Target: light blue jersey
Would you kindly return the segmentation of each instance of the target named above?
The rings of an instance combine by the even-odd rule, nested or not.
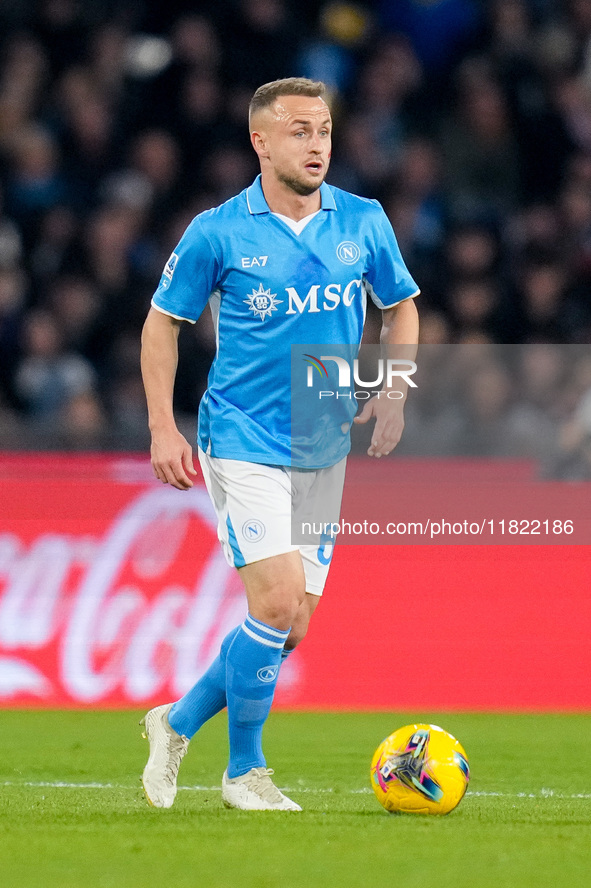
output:
[[[379,308],[388,308],[420,292],[403,261],[391,225],[378,202],[358,197],[324,183],[321,187],[321,208],[299,233],[267,207],[259,176],[251,186],[219,207],[200,214],[192,221],[167,263],[153,299],[154,307],[179,319],[195,322],[209,301],[216,329],[217,353],[210,370],[208,388],[200,404],[198,439],[201,448],[215,457],[275,465],[291,465],[291,345],[298,343],[359,343],[362,336],[368,294]],[[317,466],[333,465],[347,454],[350,444],[347,436]]]

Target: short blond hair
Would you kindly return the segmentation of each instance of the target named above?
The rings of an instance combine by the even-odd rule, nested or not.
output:
[[[255,113],[272,105],[276,99],[282,96],[300,96],[317,97],[326,101],[327,88],[323,82],[301,77],[293,77],[276,80],[265,84],[257,89],[252,98],[249,105],[249,121]]]

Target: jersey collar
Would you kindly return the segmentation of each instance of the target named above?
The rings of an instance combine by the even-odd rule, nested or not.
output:
[[[246,191],[247,206],[251,215],[262,214],[267,214],[271,212],[263,193],[261,181],[261,175],[259,174],[251,186]],[[337,208],[332,192],[327,184],[324,181],[320,187],[321,205],[321,210],[336,210]]]

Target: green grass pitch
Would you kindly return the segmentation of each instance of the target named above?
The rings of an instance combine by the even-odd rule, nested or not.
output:
[[[5,888],[121,888],[139,885],[203,888],[338,888],[410,885],[443,888],[546,888],[591,886],[591,757],[589,750],[591,715],[520,715],[436,713],[273,713],[266,727],[266,753],[278,784],[305,808],[303,814],[230,812],[222,807],[218,788],[227,753],[225,716],[216,717],[195,739],[182,766],[176,805],[168,811],[149,809],[142,797],[139,778],[148,751],[135,712],[68,712],[0,711],[0,884]],[[473,778],[461,806],[446,817],[392,816],[382,810],[369,787],[368,768],[375,746],[396,728],[416,720],[440,724],[460,739],[469,755]]]

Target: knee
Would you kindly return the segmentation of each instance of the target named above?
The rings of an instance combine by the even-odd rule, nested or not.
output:
[[[275,590],[257,602],[258,618],[269,625],[282,629],[291,628],[298,620],[298,615],[301,605],[301,596],[299,588],[290,587]]]
[[[310,619],[310,614],[301,607],[293,620],[290,632],[285,644],[286,649],[291,650],[295,648],[305,637],[308,630]]]
[[[283,631],[289,628],[293,622],[295,612],[298,608],[285,603],[269,603],[265,608],[258,612],[261,616],[255,617],[270,626]]]
[[[241,570],[241,575],[245,585],[250,613],[253,617],[281,630],[287,630],[292,626],[298,612],[305,599],[305,577],[300,553],[296,551],[269,558],[244,566]]]

